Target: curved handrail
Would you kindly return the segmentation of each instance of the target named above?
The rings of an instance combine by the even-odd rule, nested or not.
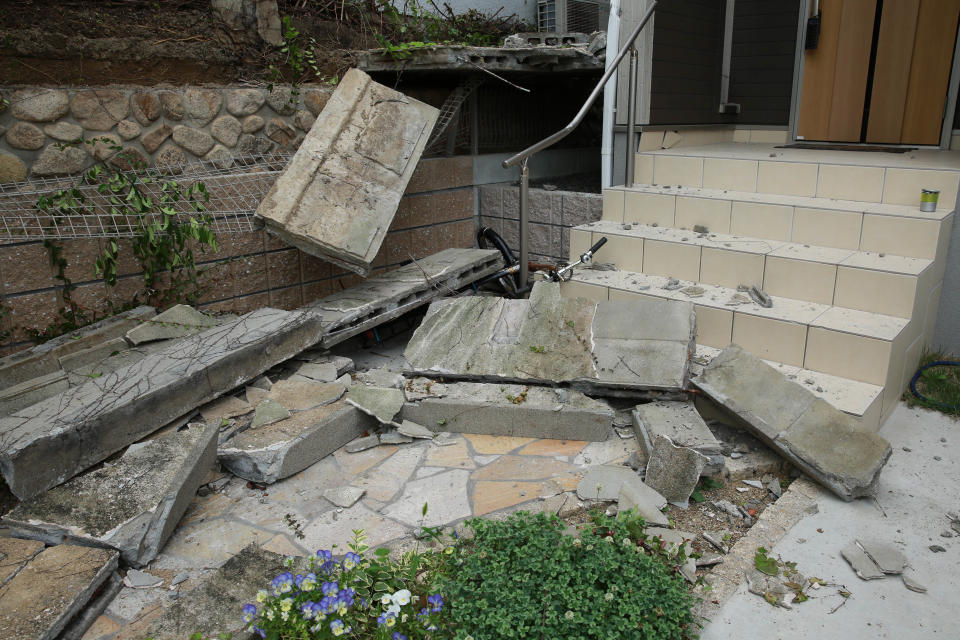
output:
[[[630,35],[589,96],[574,118],[567,126],[502,162],[503,168],[509,168],[517,165],[534,154],[549,147],[563,139],[575,130],[586,116],[593,104],[603,91],[604,86],[616,71],[621,61],[633,46],[635,41],[653,14],[657,4],[657,0],[654,0],[640,22]]]

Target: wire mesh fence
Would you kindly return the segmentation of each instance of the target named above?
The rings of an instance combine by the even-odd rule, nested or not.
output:
[[[124,201],[125,194],[111,191],[103,180],[93,179],[86,177],[70,176],[32,179],[24,182],[0,184],[0,243],[34,240],[106,237],[131,237],[137,235],[140,229],[169,215],[154,207],[145,213],[132,213]],[[261,228],[262,224],[254,215],[260,203],[292,157],[293,153],[272,153],[263,155],[234,158],[230,165],[199,160],[144,170],[137,175],[139,193],[158,203],[163,194],[164,184],[173,181],[184,191],[192,184],[202,181],[209,196],[203,211],[213,232],[245,232]],[[165,204],[173,209],[172,216],[184,221],[199,214],[189,199],[181,198]],[[37,204],[43,197],[59,199],[60,206],[42,208]]]

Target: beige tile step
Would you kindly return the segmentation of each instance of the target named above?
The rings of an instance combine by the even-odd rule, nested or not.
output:
[[[564,295],[586,297],[597,300],[642,299],[648,297],[692,301],[697,317],[697,344],[720,349],[734,342],[760,357],[787,365],[850,379],[885,388],[880,411],[885,415],[895,404],[901,390],[906,368],[912,373],[917,353],[906,353],[916,338],[907,319],[775,296],[772,308],[765,308],[753,302],[737,304],[734,297],[738,292],[732,288],[681,280],[680,289],[666,289],[668,277],[621,270],[611,271],[581,269],[575,271],[572,280],[561,287]]]
[[[642,224],[628,225],[603,220],[571,229],[570,251],[572,260],[602,236],[609,240],[597,257],[597,261],[614,263],[620,269],[734,288],[741,284],[761,286],[770,295],[907,318],[925,312],[930,291],[935,284],[932,260],[817,246],[719,233],[696,233],[686,230]]]
[[[768,360],[767,362],[790,379],[842,411],[856,417],[865,428],[876,431],[880,425],[883,386],[862,382]],[[698,344],[696,352],[691,368],[692,374],[697,375],[721,350],[716,348]]]
[[[918,206],[921,188],[939,189],[941,207],[951,210],[956,202],[960,177],[960,153],[921,150],[900,154],[779,148],[773,144],[720,143],[637,153],[635,176],[636,183],[724,189]]]
[[[700,224],[715,233],[726,233],[829,247],[876,252],[932,259],[945,254],[952,218],[951,208],[943,207],[934,212],[921,212],[918,205],[876,203],[806,196],[787,195],[687,186],[641,184],[628,188],[621,186],[604,189],[602,219],[617,222],[647,224],[688,229]]]

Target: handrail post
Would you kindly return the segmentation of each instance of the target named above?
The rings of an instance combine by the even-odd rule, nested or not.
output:
[[[633,187],[635,168],[635,153],[634,140],[636,120],[636,80],[638,61],[638,49],[631,44],[630,51],[627,101],[628,103],[628,115],[626,145],[626,172],[624,184],[627,188]]]
[[[521,161],[520,169],[519,218],[520,229],[519,248],[520,257],[519,287],[523,288],[528,285],[529,273],[528,245],[529,195],[529,158],[525,158]]]

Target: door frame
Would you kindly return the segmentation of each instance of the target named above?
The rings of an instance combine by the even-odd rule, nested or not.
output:
[[[812,0],[801,0],[798,18],[797,34],[795,50],[794,71],[788,129],[790,142],[803,142],[797,139],[798,131],[798,119],[801,97],[805,47],[806,23],[811,11]],[[948,150],[950,146],[954,117],[960,92],[960,33],[956,39],[946,100],[946,107],[941,128],[939,145],[884,145],[887,146],[904,146]],[[847,144],[862,144],[860,143],[843,143]]]

